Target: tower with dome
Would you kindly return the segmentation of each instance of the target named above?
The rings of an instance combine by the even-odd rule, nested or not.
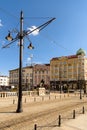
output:
[[[77,50],[76,55],[81,55],[86,56],[86,51],[84,49],[80,48],[81,49]]]

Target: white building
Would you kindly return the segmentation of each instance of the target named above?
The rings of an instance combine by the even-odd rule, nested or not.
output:
[[[9,86],[9,77],[8,76],[0,75],[0,86]]]

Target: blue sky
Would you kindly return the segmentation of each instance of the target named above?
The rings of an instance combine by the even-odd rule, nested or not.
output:
[[[23,61],[23,66],[26,66],[27,62],[29,65],[31,62],[30,58],[32,55],[32,62],[35,63],[50,63],[50,59],[54,57],[56,57],[70,55],[76,54],[76,52],[79,48],[83,48],[86,52],[87,50],[87,0],[6,0],[0,0],[0,73],[4,75],[8,75],[9,70],[11,70],[19,67],[19,52],[18,41],[14,43],[8,48],[2,49],[2,45],[5,45],[9,43],[9,42],[4,39],[7,35],[9,30],[11,31],[15,29],[19,30],[20,28],[20,13],[22,9],[24,16],[24,30],[27,30],[27,28],[31,28],[31,26],[38,26],[49,20],[50,20],[50,18],[54,17],[57,18],[37,35],[36,36],[32,35],[29,36],[29,37],[33,44],[34,48],[33,50],[26,49],[30,42],[26,39],[24,39]],[[16,32],[12,32],[15,33],[12,35],[16,36]]]

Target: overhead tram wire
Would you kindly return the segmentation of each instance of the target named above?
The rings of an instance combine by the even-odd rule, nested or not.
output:
[[[19,19],[19,17],[15,16],[17,15],[14,15],[8,11],[0,7],[0,10],[4,13],[8,15],[17,19],[18,21]],[[52,19],[54,17],[47,17],[49,16],[45,17],[32,17],[24,16],[24,19]]]
[[[27,19],[32,20],[30,19],[38,20],[42,19],[40,20],[44,19],[42,20],[48,19],[52,19],[54,17],[24,17],[25,20]],[[25,21],[24,22],[29,28],[29,23],[28,23]]]
[[[17,19],[18,20],[19,20],[19,16],[18,18],[16,15],[14,15],[6,10],[2,8],[0,8],[1,11],[8,15]],[[38,19],[36,20],[41,19],[52,19],[54,17],[24,17],[24,19]],[[46,25],[41,29],[39,30],[41,30],[46,27],[49,23]],[[17,25],[18,27],[19,23],[19,21]],[[25,22],[25,21],[24,20],[24,22]],[[36,29],[35,28],[35,30],[36,30]]]
[[[14,40],[6,45],[2,46],[2,48],[6,48],[10,46],[8,45],[10,45],[19,39],[20,38],[15,38]]]
[[[17,15],[14,15],[8,11],[0,7],[0,10],[4,13],[8,15],[17,19],[18,21],[19,19],[19,17],[15,16]],[[36,20],[41,19],[52,19],[54,17],[24,17],[24,19],[38,19]]]
[[[27,34],[28,35],[34,31],[38,29],[39,29],[40,32],[42,29],[44,29],[51,21],[54,20],[55,18],[52,17],[24,17],[26,19],[26,18],[29,18],[32,19],[33,18],[33,19],[48,19],[48,18],[51,18],[51,20],[48,21],[48,23],[47,22],[45,24],[38,27],[37,28],[29,32],[29,31],[27,31],[29,34]],[[14,15],[6,10],[1,8],[0,9],[3,12],[6,14],[17,19],[16,20],[20,19],[16,15]],[[6,45],[5,45],[2,48],[9,47],[9,45],[11,45],[14,42],[18,40],[18,38],[14,39],[14,40]],[[24,37],[26,36],[26,33]],[[19,23],[17,25],[18,26]],[[17,29],[15,28],[15,29]],[[14,31],[12,30],[14,32]],[[53,19],[52,18],[53,18]],[[47,23],[47,24],[46,24]],[[40,28],[40,29],[39,29]]]
[[[59,45],[59,46],[65,50],[70,51],[72,50],[67,49],[67,48],[60,44],[59,43],[48,36],[44,35],[43,37],[44,37],[50,41],[52,42],[50,43],[55,43]],[[1,11],[8,15],[17,19],[18,21],[19,18],[15,15],[14,15],[6,10],[1,8],[0,9]],[[36,20],[41,19],[48,19],[53,17],[23,17],[26,19],[38,19]],[[19,39],[13,39],[15,40],[9,43],[9,44],[5,46],[6,48],[7,47],[15,41]],[[45,28],[45,26],[48,26],[46,25],[42,28],[39,30],[43,30],[41,29]],[[17,25],[18,27],[19,22]],[[36,27],[35,31],[37,29]],[[40,35],[41,35],[41,34],[40,33]],[[4,48],[4,47],[3,47],[3,48]]]
[[[4,13],[8,15],[17,19],[18,21],[19,18],[15,15],[14,15],[8,11],[4,9],[3,10],[0,6],[0,10]]]
[[[52,43],[54,43],[65,50],[72,52],[73,51],[65,47],[57,41],[52,39],[50,36],[44,34],[44,36],[41,32],[40,35],[44,38],[48,40]]]
[[[52,19],[54,17],[23,17],[26,19]]]
[[[18,20],[20,18],[18,17],[15,15],[14,15],[6,10],[1,8],[0,9],[0,10],[6,14],[15,18]],[[24,19],[29,18],[27,19],[52,19],[54,17],[24,17]],[[41,30],[46,27],[49,23],[46,25],[41,29],[39,30]],[[49,21],[50,21],[51,20],[49,20]],[[18,22],[18,24],[19,24],[19,23]],[[38,28],[37,27],[37,29],[38,29]]]
[[[47,39],[50,41],[51,41],[51,43],[59,44],[57,45],[62,48],[63,48],[63,49],[71,52],[72,50],[69,49],[65,47],[58,42],[54,40],[50,37],[46,35],[44,35],[42,36],[41,32],[40,34],[41,36]],[[54,17],[25,17],[25,19],[38,19],[36,20],[41,19],[50,19]],[[44,27],[39,30],[41,31]],[[46,26],[47,26],[47,25],[46,24]]]
[[[52,19],[39,26],[31,31],[26,31],[25,36],[24,34],[24,38],[27,34],[28,35],[33,32],[37,30],[38,28],[39,30],[39,32],[52,22],[52,21],[56,19],[57,18],[52,18]]]
[[[52,21],[56,19],[57,18],[52,18],[52,19],[48,21],[43,24],[42,24],[36,28],[31,31],[27,30],[27,31],[22,30],[25,32],[23,32],[23,36],[25,39],[26,35],[28,35],[37,30],[38,28],[39,30],[39,32],[52,22]],[[12,44],[14,42],[18,40],[20,35],[18,35],[14,38],[15,39],[11,41],[11,42],[1,48],[5,48]]]
[[[48,21],[51,21],[53,20],[57,18],[52,17],[26,17],[25,15],[24,19],[36,19],[38,20],[42,19],[40,20],[45,19],[52,19]],[[45,24],[44,26],[42,25],[36,28],[30,32],[29,33],[27,36],[24,37],[26,37],[28,41],[31,41],[29,37],[28,36],[28,35],[34,31],[36,31],[38,28],[39,30],[39,32],[46,27],[49,23],[50,22],[47,23],[46,21],[47,25]],[[27,26],[29,27],[28,23],[25,21],[24,21]],[[43,27],[42,28],[42,26],[43,26]],[[39,28],[40,28],[41,29],[39,29]]]
[[[18,18],[16,15],[14,15],[8,11],[4,9],[0,8],[1,11],[7,15],[12,17],[18,21],[19,20],[19,16]],[[20,22],[19,21],[14,29],[16,29],[18,26]],[[7,30],[8,30],[8,29],[7,28]],[[12,29],[12,31],[13,31],[13,30]]]

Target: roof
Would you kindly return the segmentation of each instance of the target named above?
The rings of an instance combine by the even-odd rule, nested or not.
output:
[[[70,55],[68,56],[56,57],[55,57],[50,60],[60,60],[62,58],[70,59],[79,57],[76,55]]]

